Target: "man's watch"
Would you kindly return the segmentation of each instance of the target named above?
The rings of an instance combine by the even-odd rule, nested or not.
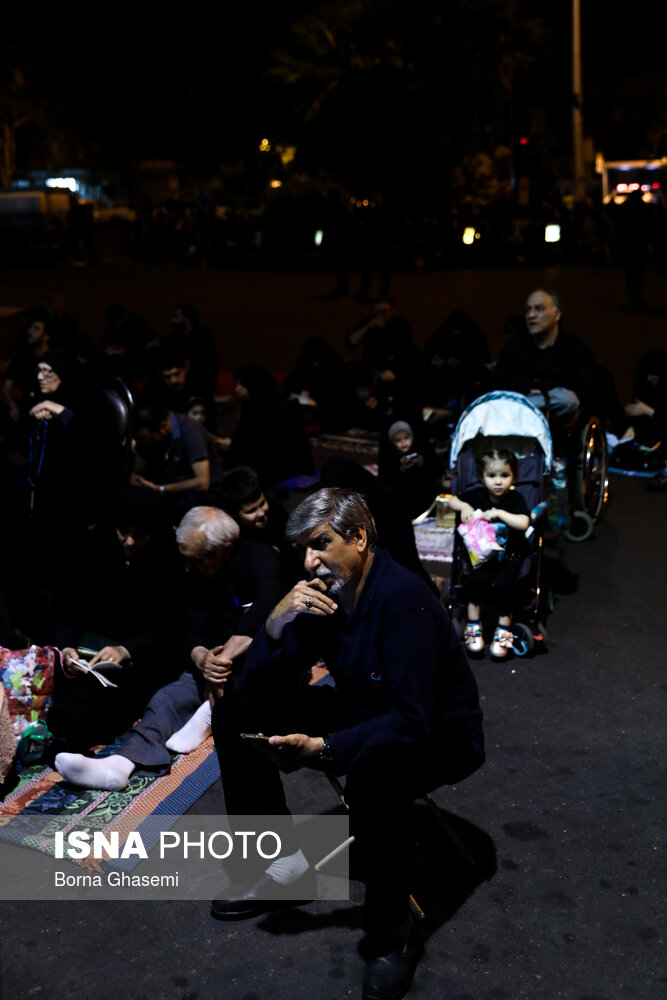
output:
[[[322,746],[317,753],[317,758],[319,765],[323,770],[329,768],[335,763],[335,751],[333,745],[325,738]]]

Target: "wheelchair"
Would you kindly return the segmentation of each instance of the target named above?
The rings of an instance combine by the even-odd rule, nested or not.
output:
[[[569,541],[580,542],[589,539],[605,513],[609,502],[609,460],[606,433],[599,418],[594,415],[579,418],[570,428],[555,428],[547,410],[545,415],[552,431],[555,458],[551,489],[553,497],[554,484],[557,474],[555,470],[559,460],[564,466],[568,504],[568,515],[563,518],[563,534]]]

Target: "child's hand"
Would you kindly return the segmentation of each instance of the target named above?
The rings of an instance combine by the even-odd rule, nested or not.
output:
[[[463,523],[468,523],[476,519],[476,515],[475,511],[469,503],[463,503],[460,511],[461,521]]]
[[[494,508],[489,509],[489,510],[482,512],[481,517],[484,521],[490,522],[498,519],[499,517],[498,511]]]

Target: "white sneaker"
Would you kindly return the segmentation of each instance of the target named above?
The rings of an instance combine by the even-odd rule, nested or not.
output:
[[[463,634],[464,643],[467,653],[473,656],[478,656],[483,653],[484,643],[481,627],[479,623],[472,624],[468,623],[465,628]]]
[[[490,648],[490,654],[493,659],[500,660],[505,659],[508,653],[513,647],[513,632],[501,626],[497,626]]]

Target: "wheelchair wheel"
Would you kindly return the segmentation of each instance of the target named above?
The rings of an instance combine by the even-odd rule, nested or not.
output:
[[[513,651],[515,655],[521,657],[530,656],[534,650],[535,644],[533,633],[529,626],[519,622],[515,622],[512,627],[514,637],[513,646]]]
[[[570,541],[577,542],[586,541],[593,533],[595,523],[592,517],[587,513],[582,510],[577,510],[572,512],[570,526],[564,533],[566,538]]]
[[[577,462],[576,485],[576,498],[580,509],[595,522],[599,521],[605,512],[609,497],[609,471],[606,435],[597,417],[592,417],[587,423],[582,434],[582,450]]]

